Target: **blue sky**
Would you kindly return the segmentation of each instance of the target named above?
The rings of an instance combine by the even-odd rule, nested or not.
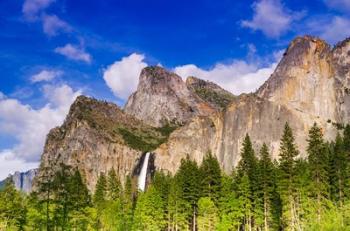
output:
[[[201,0],[188,1],[176,0],[125,1],[35,0],[1,0],[0,5],[0,158],[0,179],[15,170],[23,170],[37,166],[46,136],[49,129],[62,123],[71,103],[77,95],[84,94],[114,102],[122,106],[130,93],[136,89],[139,71],[147,65],[161,65],[177,73],[184,78],[193,75],[216,82],[236,94],[253,91],[269,77],[289,43],[295,36],[307,34],[318,36],[333,44],[350,36],[350,0],[272,0],[242,1],[223,0],[217,1]]]

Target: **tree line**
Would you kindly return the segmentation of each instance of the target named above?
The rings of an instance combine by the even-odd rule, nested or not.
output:
[[[0,230],[61,230],[172,231],[186,230],[191,231],[230,231],[307,230],[324,231],[350,230],[350,125],[345,126],[342,133],[337,135],[334,141],[326,141],[323,136],[322,129],[315,124],[310,128],[307,143],[307,158],[298,158],[299,152],[290,126],[286,122],[281,140],[278,160],[272,160],[267,145],[263,144],[258,151],[254,150],[250,136],[246,134],[241,149],[241,158],[236,168],[229,174],[223,173],[216,158],[208,151],[200,165],[188,157],[182,160],[180,167],[174,175],[157,171],[145,192],[135,192],[135,184],[131,178],[127,176],[123,185],[113,168],[106,174],[100,173],[94,192],[90,194],[79,171],[63,164],[55,174],[44,176],[37,190],[28,196],[17,191],[9,180],[0,192]]]

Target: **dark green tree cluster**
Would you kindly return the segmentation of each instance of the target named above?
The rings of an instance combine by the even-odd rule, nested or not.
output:
[[[113,169],[106,173],[100,173],[94,192],[90,195],[79,172],[67,166],[61,166],[60,170],[51,175],[44,175],[38,191],[27,196],[17,191],[11,182],[7,182],[0,193],[0,230],[91,230],[142,231],[178,231],[182,230],[201,231],[228,231],[309,230],[333,230],[350,230],[350,126],[345,126],[342,134],[338,134],[334,141],[325,141],[322,130],[315,123],[309,131],[305,156],[300,154],[291,127],[286,123],[280,142],[279,156],[274,162],[266,144],[254,145],[248,134],[243,141],[241,151],[241,158],[236,168],[228,175],[221,171],[219,162],[209,151],[200,164],[188,157],[183,159],[177,172],[173,175],[162,172],[155,173],[145,192],[135,191],[135,179],[127,177],[122,185],[119,177]],[[257,145],[261,150],[253,150]]]

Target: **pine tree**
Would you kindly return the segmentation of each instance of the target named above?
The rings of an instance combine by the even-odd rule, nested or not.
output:
[[[246,135],[243,142],[242,147],[240,154],[241,155],[241,159],[238,164],[237,170],[238,175],[243,175],[246,173],[250,181],[254,182],[256,179],[257,160],[250,138],[248,134],[246,134]],[[252,190],[254,189],[252,186]]]
[[[24,197],[16,190],[11,179],[7,179],[4,187],[0,192],[0,230],[24,230],[24,225],[26,221],[26,210]]]
[[[338,203],[342,207],[345,202],[346,186],[346,182],[348,177],[348,173],[347,168],[348,170],[349,163],[347,159],[345,150],[344,149],[343,140],[339,133],[337,135],[335,141],[332,145],[331,143],[329,160],[330,165],[329,169],[330,181],[330,188],[331,196],[332,200]]]
[[[116,201],[120,196],[121,190],[121,184],[119,179],[113,167],[108,173],[107,184],[107,196],[108,200],[112,201]]]
[[[164,203],[161,197],[159,192],[151,185],[145,193],[140,193],[137,201],[135,210],[133,226],[132,230],[139,231],[160,231],[164,229],[166,225],[164,214]]]
[[[327,150],[323,139],[323,135],[321,130],[315,123],[312,127],[309,132],[308,145],[307,149],[309,166],[310,170],[311,178],[311,186],[309,192],[311,196],[316,202],[317,221],[320,222],[322,214],[325,201],[329,198],[328,181],[328,176],[327,167],[328,161]]]
[[[184,230],[188,229],[189,226],[188,217],[191,216],[191,212],[190,212],[192,208],[190,204],[186,201],[183,198],[183,190],[182,190],[178,175],[174,175],[176,176],[171,179],[170,180],[169,189],[169,193],[167,199],[167,209],[168,215],[167,219],[168,223],[168,230],[173,231]]]
[[[128,175],[126,178],[124,185],[124,189],[122,193],[121,201],[122,207],[122,218],[121,229],[119,230],[129,230],[133,223],[133,212],[134,202],[133,198],[132,181],[130,176]]]
[[[259,211],[262,211],[262,221],[263,229],[266,231],[271,229],[273,221],[273,207],[272,205],[274,194],[273,194],[275,186],[274,177],[274,168],[267,146],[264,142],[260,150],[260,158],[258,166],[258,177],[259,187],[256,193],[257,197],[259,203],[255,205],[257,206]]]
[[[100,175],[97,181],[96,188],[95,186],[94,200],[94,204],[98,207],[102,206],[105,202],[106,201],[107,183],[106,178],[104,173],[100,173]]]
[[[153,184],[155,188],[160,194],[163,200],[164,201],[168,201],[168,199],[170,184],[171,179],[170,175],[163,174],[165,173],[161,171],[156,171],[156,172],[154,175],[152,184]]]
[[[200,167],[200,169],[202,177],[201,183],[202,189],[202,196],[205,197],[210,197],[216,204],[217,205],[219,197],[221,184],[221,171],[219,163],[216,158],[210,153],[212,152],[208,152],[204,158],[202,163]]]
[[[56,226],[61,227],[60,229],[64,230],[68,228],[69,224],[69,215],[70,209],[72,206],[72,200],[70,200],[70,194],[69,187],[71,175],[71,171],[72,171],[71,167],[63,164],[61,164],[59,170],[55,173],[54,177],[53,186],[53,195],[55,207],[54,219],[56,222]]]
[[[191,223],[192,229],[195,230],[196,228],[196,224],[197,204],[198,200],[201,194],[201,184],[200,186],[201,178],[201,173],[196,162],[189,159],[188,155],[186,159],[181,160],[181,164],[179,169],[177,173],[177,177],[179,181],[180,186],[182,190],[182,196],[185,201],[191,206],[190,210],[192,214]]]
[[[229,176],[223,175],[222,180],[222,184],[219,201],[219,214],[220,220],[217,226],[217,230],[221,231],[234,230],[238,230],[242,220],[243,216],[240,210],[239,205],[240,207],[239,201],[237,197],[237,190],[234,190],[234,186],[233,177]]]
[[[343,142],[344,150],[347,154],[347,157],[350,157],[350,124],[347,124],[344,129],[343,134]],[[348,161],[350,160],[349,158]]]
[[[212,231],[216,230],[216,227],[218,223],[218,210],[213,201],[210,197],[203,197],[199,199],[198,204],[198,231]]]
[[[238,196],[240,212],[242,215],[243,220],[242,221],[244,229],[244,230],[251,231],[253,228],[253,223],[252,225],[253,219],[252,220],[253,212],[253,208],[251,192],[251,184],[248,176],[245,172],[242,178],[241,176],[237,182],[238,186]]]
[[[258,190],[259,185],[258,180],[257,169],[258,165],[257,164],[257,159],[248,133],[245,137],[241,151],[241,159],[238,164],[237,171],[236,179],[237,183],[241,189],[240,190],[244,189],[244,194],[239,194],[239,196],[245,200],[248,199],[250,200],[248,204],[244,205],[243,211],[244,217],[244,223],[245,227],[249,230],[253,229],[254,222],[254,218],[253,214],[254,204],[257,204],[259,199],[256,193]],[[247,185],[247,192],[245,190]]]
[[[280,145],[280,149],[279,182],[279,191],[281,199],[283,205],[282,210],[282,223],[284,230],[299,230],[300,228],[297,211],[296,209],[297,205],[297,195],[295,190],[296,184],[295,159],[299,153],[295,144],[294,137],[291,129],[286,122]]]

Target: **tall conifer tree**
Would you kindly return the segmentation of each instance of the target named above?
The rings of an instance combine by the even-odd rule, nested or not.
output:
[[[282,210],[282,224],[284,230],[300,230],[300,224],[298,219],[299,215],[297,213],[297,204],[296,181],[296,171],[295,167],[296,163],[295,159],[299,153],[297,149],[292,131],[288,123],[286,123],[284,129],[280,144],[279,184],[279,191],[283,205]]]

